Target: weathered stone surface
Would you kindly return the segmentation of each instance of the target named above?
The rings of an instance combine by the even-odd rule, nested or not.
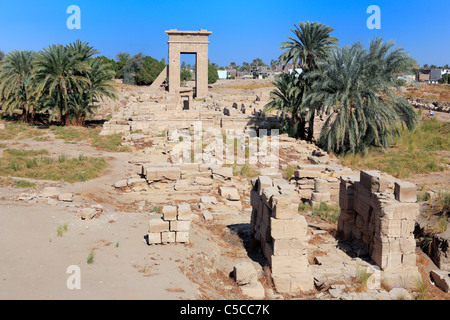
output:
[[[170,221],[170,231],[183,232],[188,232],[190,229],[190,221],[186,221],[174,220],[175,221]]]
[[[148,245],[149,244],[160,244],[161,242],[161,233],[159,232],[155,232],[157,233],[148,233],[147,238]]]
[[[213,216],[211,212],[205,211],[203,212],[202,213],[204,220],[210,221],[208,220],[213,220]]]
[[[55,197],[59,195],[59,189],[55,187],[46,187],[42,189],[42,190],[39,194],[39,196],[44,197]]]
[[[265,292],[264,288],[260,282],[254,282],[256,283],[245,284],[247,285],[240,286],[242,293],[251,298],[257,300],[261,300],[265,298]]]
[[[163,206],[162,211],[163,215],[163,219],[166,221],[170,221],[178,219],[177,218],[177,207],[168,205],[169,206]]]
[[[73,200],[73,194],[71,193],[63,193],[58,195],[58,199],[59,201],[72,202]]]
[[[251,262],[241,262],[237,264],[236,264],[233,269],[233,275],[235,280],[238,285],[243,285],[251,283],[256,283],[257,281],[257,274],[256,270],[254,266]]]
[[[297,256],[279,256],[273,255],[271,259],[271,264],[272,274],[289,274],[304,273],[308,272],[308,261],[305,255]]]
[[[272,179],[268,176],[259,176],[256,182],[257,190],[256,190],[259,195],[262,195],[263,189],[268,187],[272,187]]]
[[[295,218],[298,214],[298,210],[299,200],[297,197],[292,198],[291,196],[283,195],[273,195],[272,198],[272,216],[277,219],[291,219]]]
[[[431,270],[430,274],[437,287],[438,287],[445,292],[448,293],[450,289],[450,271],[444,270]]]
[[[272,239],[294,239],[305,240],[307,233],[307,223],[304,216],[300,215],[293,219],[285,220],[270,218],[271,234]]]
[[[122,180],[115,182],[114,187],[117,188],[123,188],[128,186],[127,180],[123,179],[125,180]]]
[[[189,233],[188,231],[184,232],[177,231],[175,234],[175,241],[178,243],[189,243]]]
[[[175,241],[176,233],[171,231],[166,231],[168,232],[161,232],[161,242],[164,243],[175,243]]]
[[[150,219],[149,222],[149,233],[151,233],[164,232],[169,231],[169,221],[165,221],[161,219]]]
[[[409,182],[403,181],[397,181],[399,182],[395,182],[394,191],[395,199],[402,202],[416,202],[417,200],[417,188],[415,184]]]
[[[212,172],[213,176],[219,176],[223,178],[230,179],[233,177],[233,169],[230,167],[216,167],[212,169]]]
[[[237,189],[233,187],[219,187],[219,195],[220,195],[225,198],[227,198],[231,195],[233,197],[238,197],[239,199],[239,195]]]
[[[81,208],[80,214],[81,218],[85,220],[91,219],[95,216],[97,211],[95,209],[91,208],[83,208],[82,210]]]

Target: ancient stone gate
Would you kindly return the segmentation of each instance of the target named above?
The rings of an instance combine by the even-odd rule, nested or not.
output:
[[[196,54],[196,88],[194,96],[198,98],[206,97],[208,90],[208,37],[213,32],[202,29],[199,31],[179,31],[175,29],[164,31],[169,37],[168,43],[169,51],[169,94],[177,94],[180,90],[180,54]]]

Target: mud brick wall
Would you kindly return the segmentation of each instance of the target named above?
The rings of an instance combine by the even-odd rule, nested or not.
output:
[[[252,207],[251,228],[253,237],[260,242],[263,253],[271,267],[272,277],[277,291],[281,293],[295,294],[313,289],[313,278],[309,270],[309,265],[306,253],[307,237],[307,224],[304,216],[298,214],[298,207],[300,200],[292,185],[283,179],[273,179],[267,176],[260,176],[255,180],[251,192],[251,203]]]
[[[163,217],[149,220],[149,228],[147,238],[147,242],[149,245],[158,244],[183,243],[189,243],[189,233],[191,220],[190,211],[190,205],[181,205],[177,206],[164,206],[162,210]]]
[[[394,189],[387,187],[393,183],[381,178],[379,171],[360,171],[360,179],[341,177],[340,184],[339,202],[341,210],[337,231],[339,237],[357,240],[363,243],[367,249],[373,261],[384,271],[386,275],[391,274],[393,279],[397,276],[396,281],[402,278],[411,278],[417,275],[416,258],[415,249],[416,245],[413,233],[416,218],[419,213],[419,205],[416,201],[416,186],[412,183],[400,181],[394,182]]]

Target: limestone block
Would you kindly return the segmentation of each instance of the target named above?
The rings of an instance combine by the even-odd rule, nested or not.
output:
[[[235,280],[238,285],[243,285],[257,282],[257,273],[253,263],[249,262],[239,262],[241,263],[236,264],[233,269],[233,275]]]
[[[273,255],[271,261],[271,266],[272,274],[289,274],[304,273],[308,272],[308,262],[307,257],[302,255],[300,256],[279,256]]]
[[[61,201],[68,202],[72,202],[73,200],[73,194],[71,193],[63,193],[58,195],[58,200]]]
[[[149,233],[166,232],[170,231],[169,230],[169,221],[165,221],[161,219],[150,219],[149,222]]]
[[[328,168],[327,167],[326,165],[322,165],[306,164],[301,164],[303,165],[298,165],[297,168],[301,170],[308,171],[320,171],[318,172],[324,171]]]
[[[199,176],[198,175],[195,179],[196,184],[203,186],[208,186],[212,185],[213,179],[203,177]]]
[[[304,216],[299,215],[293,219],[287,220],[276,219],[272,217],[270,220],[271,237],[274,239],[305,239],[307,234],[307,225],[306,220]]]
[[[216,167],[212,169],[212,173],[214,177],[216,175],[223,178],[230,179],[233,177],[233,171],[232,167]]]
[[[295,170],[294,172],[294,176],[297,178],[317,178],[322,176],[322,175],[320,171],[315,171],[299,170]]]
[[[279,193],[279,191],[277,187],[265,187],[262,192],[261,199],[263,203],[264,204],[270,208],[272,208],[272,196],[274,195],[278,195]]]
[[[272,217],[279,219],[292,219],[298,215],[299,200],[297,197],[293,198],[289,196],[283,195],[274,195],[272,198]]]
[[[237,189],[233,187],[219,187],[219,196],[220,194],[223,198],[227,198],[231,195],[233,197],[239,197],[239,195]]]
[[[415,253],[416,243],[416,242],[413,236],[411,237],[400,238],[399,241],[400,249],[403,254],[410,254]]]
[[[175,232],[167,231],[165,232],[161,232],[161,242],[164,243],[173,243],[175,242],[175,238],[176,234]]]
[[[250,193],[250,203],[253,208],[257,208],[258,207],[261,200],[261,198],[259,194],[255,190],[251,190]]]
[[[179,206],[178,204],[178,208],[177,212],[178,212],[177,216],[177,220],[184,221],[188,221],[192,220],[192,212],[191,208],[189,204],[180,204]]]
[[[372,192],[383,192],[385,191],[387,186],[387,182],[386,180],[381,178],[380,176],[380,172],[376,170],[362,170],[360,173],[360,182],[363,187]]]
[[[184,232],[188,232],[190,229],[190,221],[186,220],[187,221],[174,220],[172,221],[170,221],[170,231]]]
[[[391,219],[400,219],[415,220],[418,215],[420,211],[420,205],[417,203],[406,203],[390,202],[392,203],[387,203],[387,205],[381,209],[380,216],[384,218]]]
[[[213,216],[211,212],[205,211],[203,212],[202,213],[204,220],[210,221],[208,220],[213,220]]]
[[[431,270],[430,274],[437,287],[438,287],[445,292],[448,293],[450,292],[450,279],[449,272],[445,270]]]
[[[181,231],[177,231],[175,234],[175,241],[178,243],[189,243],[189,232]]]
[[[315,191],[311,193],[311,200],[315,202],[329,202],[331,198],[330,197],[330,193],[328,192],[315,192]]]
[[[268,188],[266,187],[271,187],[273,186],[272,182],[272,178],[271,178],[268,176],[259,176],[257,180],[256,187],[257,185],[257,191],[259,195],[262,195],[263,189]]]
[[[172,221],[177,219],[177,208],[176,206],[166,205],[167,206],[163,206],[162,210],[163,218],[165,221]]]
[[[315,178],[314,181],[314,191],[317,192],[321,193],[323,192],[327,192],[329,191],[328,182],[327,180],[319,178]]]
[[[160,244],[161,242],[161,234],[160,232],[156,232],[154,233],[148,233],[148,237],[147,238],[148,244]]]
[[[127,187],[128,183],[127,185],[127,180],[121,180],[116,182],[115,181],[114,187],[116,188],[120,188]]]
[[[282,256],[287,256],[302,255],[305,253],[306,247],[305,242],[304,240],[284,239],[274,239],[273,242],[273,255]]]
[[[415,184],[409,182],[403,181],[399,181],[401,182],[395,182],[394,189],[394,191],[395,199],[401,202],[410,202],[415,203],[417,200],[417,188]]]
[[[81,218],[85,220],[91,219],[95,216],[97,211],[95,209],[91,208],[84,208],[80,210]]]
[[[253,299],[257,300],[261,300],[265,298],[265,292],[264,288],[260,282],[256,282],[254,283],[248,284],[241,286],[240,287],[242,291],[243,294]]]

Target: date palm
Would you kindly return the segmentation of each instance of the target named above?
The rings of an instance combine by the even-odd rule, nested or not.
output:
[[[44,49],[37,55],[35,67],[35,80],[38,84],[37,88],[37,92],[43,103],[48,108],[54,108],[51,119],[59,116],[62,125],[70,125],[69,112],[69,104],[70,96],[76,91],[82,91],[82,84],[89,84],[89,79],[84,74],[89,71],[89,66],[86,61],[82,61],[65,46],[61,45],[53,45]]]
[[[295,37],[288,37],[288,41],[282,42],[280,49],[285,51],[279,57],[279,63],[285,66],[290,62],[292,62],[294,73],[297,67],[302,68],[302,75],[316,70],[321,60],[326,59],[328,54],[335,48],[338,41],[336,38],[329,35],[335,29],[319,22],[312,22],[306,21],[294,26],[294,30],[290,29],[293,33]],[[297,137],[311,141],[313,137],[314,116],[317,111],[310,106],[303,105],[301,111],[302,115],[301,120],[309,122],[307,136],[303,129],[297,132]],[[306,87],[302,89],[303,94],[301,98],[303,101],[304,95],[309,92],[314,81],[319,80],[311,77],[307,77],[300,83]],[[306,127],[306,123],[302,123],[300,127]]]
[[[330,55],[329,59],[322,62],[319,69],[314,72],[324,80],[315,82],[305,100],[305,104],[314,105],[321,105],[321,111],[329,115],[320,134],[319,144],[323,149],[340,154],[351,152],[365,152],[370,146],[387,147],[394,137],[398,136],[402,126],[412,129],[417,121],[417,116],[410,104],[404,99],[396,95],[393,89],[395,82],[395,73],[409,71],[415,62],[400,48],[393,49],[394,42],[385,42],[378,38],[371,42],[368,51],[359,43],[352,46],[346,46],[340,51],[336,50]]]
[[[33,69],[33,62],[35,58],[35,53],[31,51],[22,51],[14,50],[5,56],[0,67],[0,99],[2,102],[2,107],[3,111],[11,115],[17,110],[22,111],[22,121],[29,123],[33,121],[36,113],[37,103],[33,93],[33,83],[31,80]]]

